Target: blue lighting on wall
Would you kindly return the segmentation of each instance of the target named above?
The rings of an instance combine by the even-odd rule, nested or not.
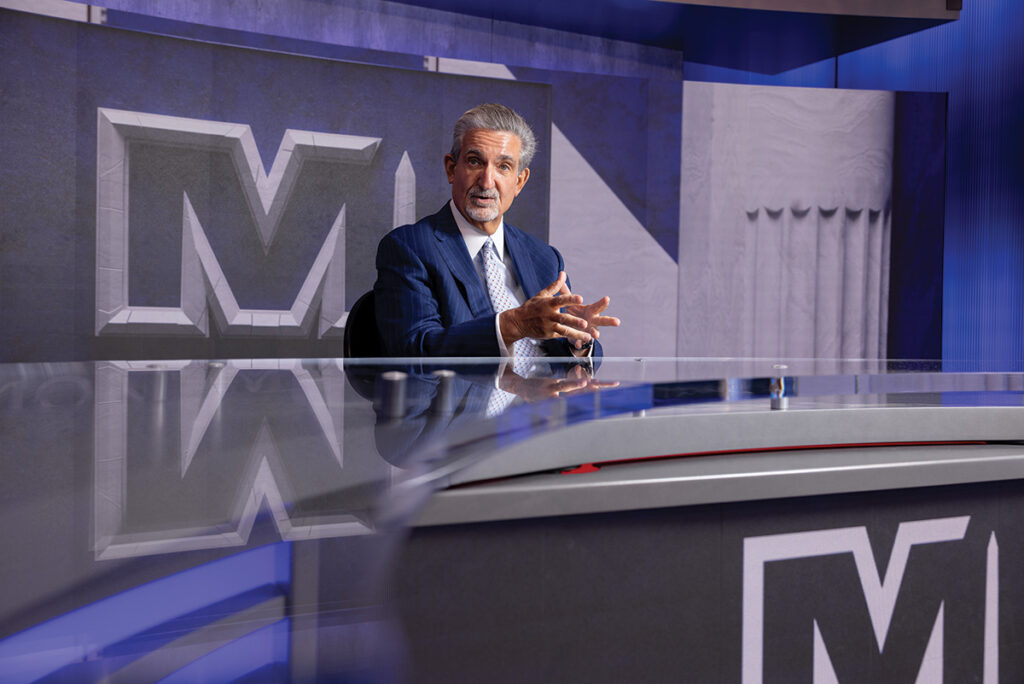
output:
[[[944,237],[942,348],[944,359],[1002,361],[1024,359],[1024,125],[1024,42],[1020,41],[1024,18],[1023,3],[1006,0],[998,2],[965,2],[959,21],[839,57],[838,87],[948,92],[945,232]]]
[[[946,122],[945,197],[944,215],[936,219],[931,239],[922,221],[916,228],[923,252],[932,250],[938,242],[943,253],[940,268],[931,270],[936,282],[922,283],[922,287],[941,290],[942,314],[936,335],[942,338],[924,346],[933,349],[941,347],[943,360],[1002,362],[1024,359],[1024,113],[1024,43],[1020,40],[1024,19],[1023,3],[1006,0],[965,2],[959,20],[774,75],[685,62],[685,79],[736,83],[948,93],[948,117]],[[904,330],[919,323],[901,320]],[[898,344],[898,352],[914,345]]]

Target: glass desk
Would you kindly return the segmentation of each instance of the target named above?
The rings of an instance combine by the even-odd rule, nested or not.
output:
[[[1024,556],[1024,365],[866,360],[603,359],[592,368],[558,362],[519,372],[497,359],[137,361],[0,366],[0,510],[4,548],[0,610],[0,682],[65,681],[507,681],[573,679],[736,681],[790,681],[806,667],[856,678],[861,672],[962,673],[1023,673],[1019,654],[998,644],[1024,629],[1021,589],[999,590],[999,572],[1020,574]],[[854,555],[839,571],[854,587],[851,614],[857,638],[850,641],[814,611],[793,615],[774,570],[808,558],[837,563]],[[955,542],[971,547],[956,553],[970,589],[947,592],[940,580],[919,580],[922,553]],[[904,576],[940,597],[917,612],[899,586]],[[828,581],[815,589],[816,570],[804,568],[800,586],[827,604]],[[615,657],[606,640],[614,639],[632,655]],[[871,658],[853,657],[867,634]]]

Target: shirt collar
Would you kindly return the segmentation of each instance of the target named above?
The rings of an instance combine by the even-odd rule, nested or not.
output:
[[[493,241],[498,255],[502,260],[505,256],[504,239],[504,226],[502,218],[497,229],[494,234],[490,236],[475,227],[465,218],[454,204],[454,200],[450,200],[448,204],[469,252],[471,259],[475,260],[489,236]]]

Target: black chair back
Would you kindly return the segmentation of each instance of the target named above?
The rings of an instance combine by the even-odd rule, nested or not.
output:
[[[343,346],[343,356],[349,358],[373,358],[385,356],[382,342],[379,335],[376,324],[374,291],[370,290],[359,297],[351,309],[344,329]]]

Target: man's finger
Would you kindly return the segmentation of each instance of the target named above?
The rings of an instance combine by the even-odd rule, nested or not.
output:
[[[578,379],[567,378],[556,381],[555,390],[559,392],[569,392],[584,388],[589,384],[589,379]]]
[[[578,340],[585,342],[592,339],[591,335],[576,328],[565,324],[556,324],[554,331],[555,335],[564,337],[571,340]]]
[[[610,305],[610,297],[605,296],[586,307],[592,315],[598,314],[605,310]]]
[[[566,275],[564,271],[560,271],[557,280],[538,292],[537,297],[550,297],[565,287]]]
[[[554,317],[555,323],[560,323],[564,326],[582,331],[590,326],[588,322],[584,319],[569,315],[570,314],[558,314]]]
[[[591,304],[584,306],[572,306],[569,312],[575,315],[591,318],[599,314],[607,308],[610,303],[610,297],[605,297]]]
[[[576,309],[580,299],[579,295],[570,295],[560,295],[551,297],[544,303],[552,309],[571,308]]]
[[[555,379],[555,385],[561,389],[582,387],[590,383],[590,379],[587,377],[570,377],[566,376],[566,377]]]
[[[609,316],[596,316],[591,319],[590,322],[592,326],[603,326],[618,327],[620,324],[620,318]]]

